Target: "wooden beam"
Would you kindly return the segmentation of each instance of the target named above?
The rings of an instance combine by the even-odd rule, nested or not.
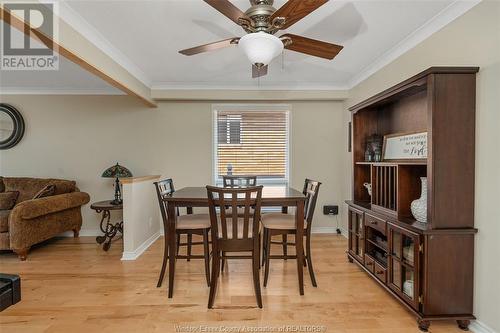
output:
[[[44,44],[69,60],[73,62],[89,72],[99,77],[111,85],[131,96],[138,98],[149,107],[157,107],[156,103],[151,97],[151,90],[139,80],[110,57],[100,50],[93,44],[62,20],[54,15],[54,19],[59,20],[59,33],[60,37],[57,41],[51,36],[47,36],[41,31],[32,27],[26,22],[12,14],[4,7],[4,4],[0,4],[0,19],[29,36],[34,37]],[[88,57],[84,57],[78,50],[82,51],[86,48]],[[96,55],[93,57],[89,55]]]

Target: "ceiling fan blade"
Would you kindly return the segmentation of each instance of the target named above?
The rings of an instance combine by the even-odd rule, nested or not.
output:
[[[268,71],[268,65],[263,66],[259,68],[255,65],[256,64],[252,65],[252,78],[256,78],[261,77],[267,75]]]
[[[235,38],[230,38],[223,40],[191,48],[179,51],[179,53],[183,54],[184,55],[189,56],[201,53],[215,50],[231,46],[231,45],[235,45],[238,43],[239,39],[238,37],[233,37]]]
[[[221,13],[230,19],[237,24],[241,26],[241,22],[238,20],[241,18],[249,22],[250,20],[240,9],[233,5],[230,1],[226,0],[203,0],[208,4]]]
[[[280,29],[286,29],[312,12],[327,2],[329,0],[289,0],[270,17],[269,22],[273,22],[274,19],[280,17],[285,19],[284,24],[276,26]]]
[[[286,34],[280,37],[281,39],[285,39],[285,48],[291,50],[302,53],[331,60],[343,49],[343,46],[325,42],[308,38],[301,36],[290,34]],[[291,43],[286,43],[286,38],[290,38]]]

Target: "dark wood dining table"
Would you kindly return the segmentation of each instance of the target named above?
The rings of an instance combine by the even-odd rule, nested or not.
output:
[[[176,191],[170,196],[162,198],[166,204],[168,217],[166,226],[165,245],[168,249],[168,256],[169,260],[168,269],[168,297],[172,299],[173,293],[175,271],[177,239],[176,234],[177,207],[208,207],[208,199],[206,187],[186,187]],[[262,194],[262,207],[296,207],[295,216],[297,229],[295,245],[296,249],[297,264],[299,288],[300,295],[304,295],[303,274],[303,249],[304,211],[305,197],[302,192],[290,187],[278,186],[264,186]]]

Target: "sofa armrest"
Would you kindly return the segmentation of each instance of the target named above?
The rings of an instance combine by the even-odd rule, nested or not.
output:
[[[19,218],[27,220],[50,214],[81,206],[89,202],[90,198],[88,194],[84,192],[73,192],[47,197],[24,201],[14,207],[11,214],[11,219]]]

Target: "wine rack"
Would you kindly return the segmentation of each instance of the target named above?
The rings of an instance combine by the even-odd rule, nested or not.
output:
[[[397,214],[397,165],[372,165],[372,205],[375,205],[383,209],[388,211],[388,213]]]

